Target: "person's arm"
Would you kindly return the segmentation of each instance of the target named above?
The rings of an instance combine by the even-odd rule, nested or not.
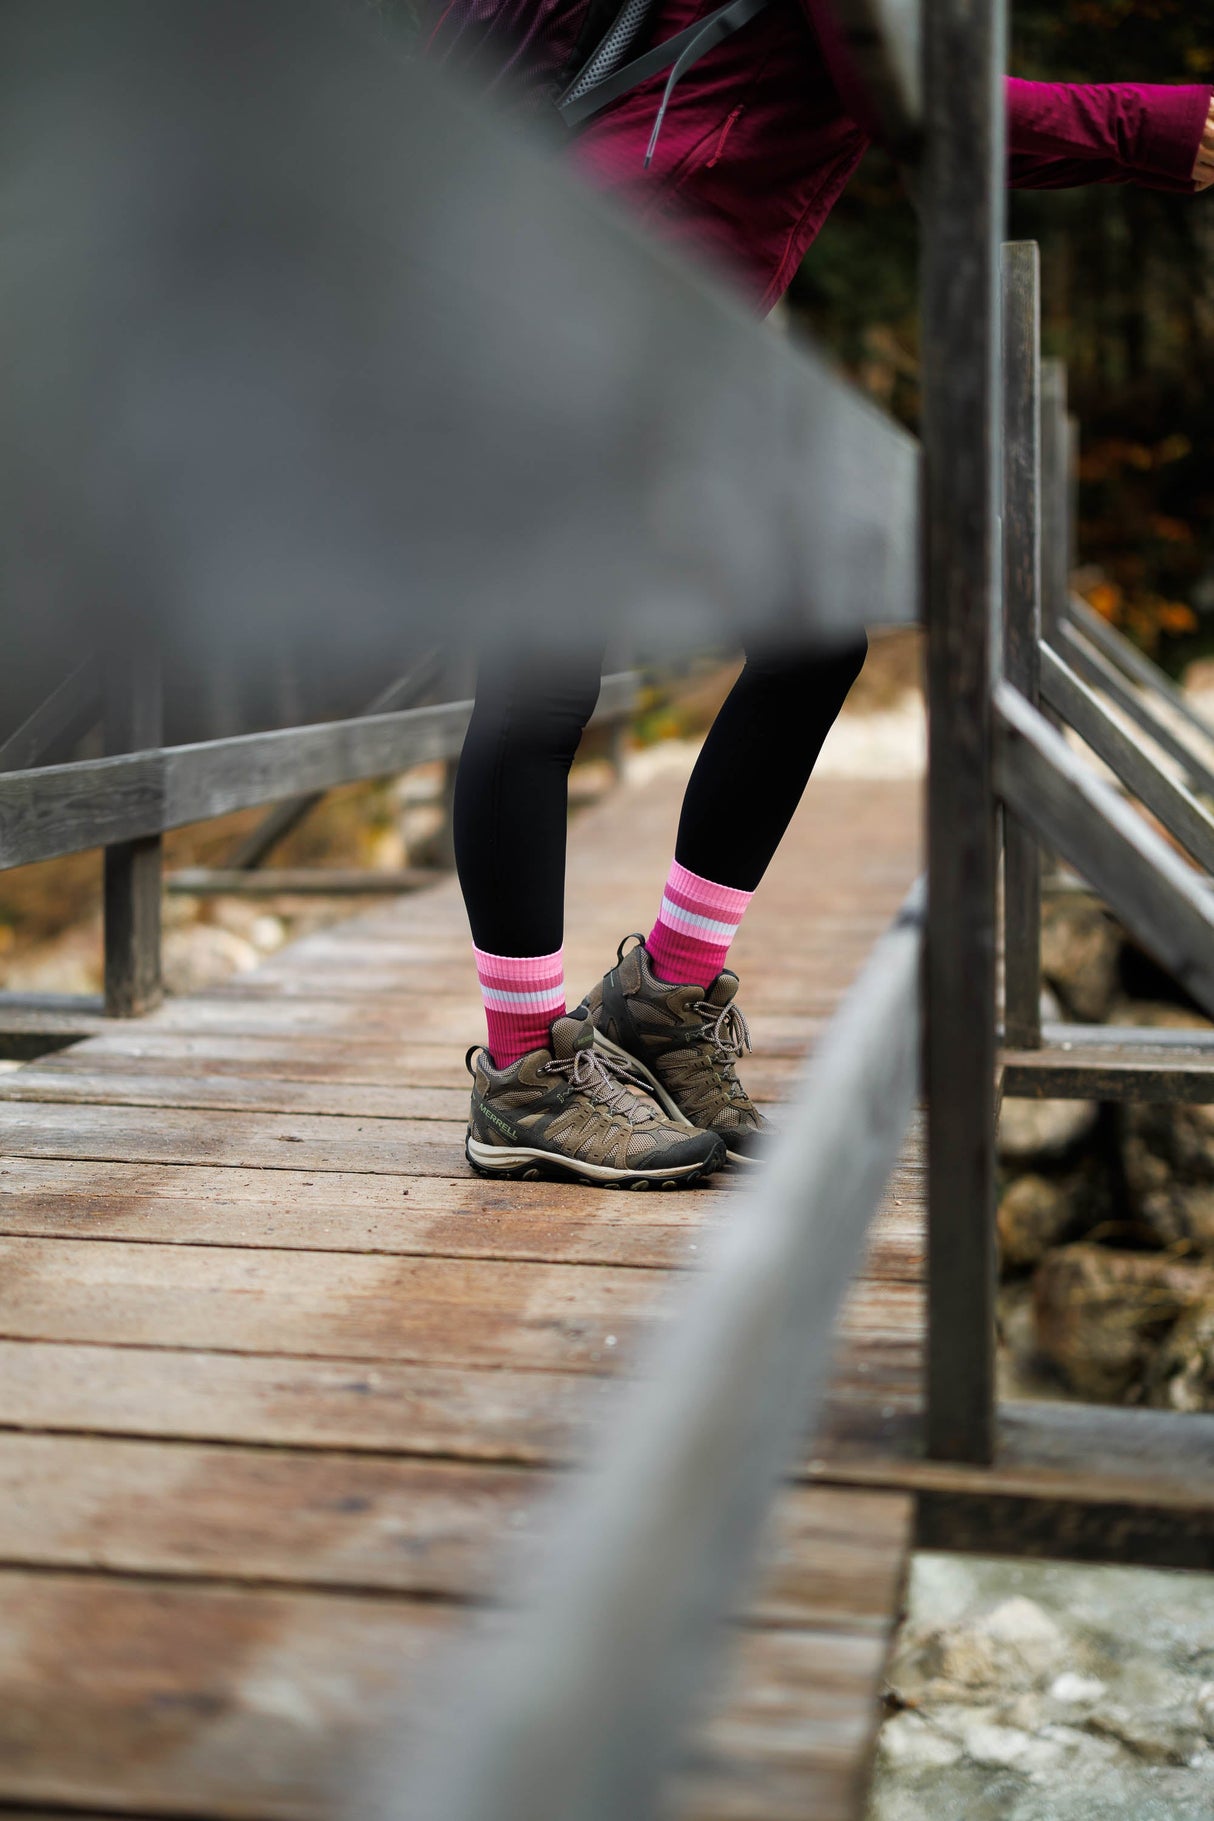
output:
[[[1040,83],[1007,79],[1009,179],[1015,187],[1058,188],[1097,183],[1131,183],[1162,190],[1191,192],[1214,182],[1214,92],[1209,85],[1114,84],[1086,85]]]

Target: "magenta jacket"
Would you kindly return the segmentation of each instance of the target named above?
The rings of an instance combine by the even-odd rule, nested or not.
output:
[[[730,271],[764,312],[781,297],[871,140],[843,96],[852,91],[838,50],[791,7],[772,5],[688,72],[675,92],[652,165],[647,171],[642,161],[666,78],[659,76],[626,95],[585,126],[572,148],[579,166],[596,186],[617,195],[667,238]],[[1070,85],[1011,80],[1007,82],[1009,179],[1014,186],[1043,188],[1130,182],[1188,192],[1213,90],[1210,85]],[[704,10],[702,0],[664,0],[655,35],[663,39],[686,26]],[[811,13],[821,0],[802,0]]]

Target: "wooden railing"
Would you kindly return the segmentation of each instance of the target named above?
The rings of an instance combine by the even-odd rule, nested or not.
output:
[[[358,91],[375,126],[377,197],[391,196],[400,233],[418,235],[391,311],[408,363],[385,366],[402,471],[446,458],[421,440],[407,408],[413,374],[446,373],[469,417],[462,447],[542,451],[550,494],[545,522],[503,546],[527,570],[510,610],[527,633],[571,638],[570,588],[588,639],[643,619],[674,647],[776,632],[826,644],[876,622],[923,621],[928,633],[929,763],[926,884],[878,948],[806,1072],[766,1166],[738,1200],[728,1233],[619,1415],[591,1473],[574,1482],[547,1538],[544,1589],[461,1689],[460,1733],[407,1783],[388,1777],[388,1810],[417,1821],[616,1821],[647,1816],[753,1549],[771,1492],[815,1419],[833,1323],[921,1088],[930,1142],[926,1449],[937,1458],[983,1463],[995,1454],[995,1116],[1002,1057],[996,997],[1002,813],[1007,911],[1007,1092],[1032,1091],[1058,1059],[1038,1021],[1040,842],[1074,866],[1195,994],[1214,1011],[1214,927],[1207,884],[1065,741],[1042,708],[1065,717],[1202,863],[1210,852],[1209,773],[1185,740],[1140,703],[1141,663],[1068,601],[1067,415],[1058,372],[1040,370],[1035,251],[1003,245],[1003,8],[999,0],[838,0],[840,22],[911,175],[922,223],[923,444],[918,444],[806,348],[794,349],[745,319],[734,300],[643,243],[537,152],[415,72],[393,71],[390,102],[369,77]],[[14,865],[103,843],[112,853],[115,998],[125,1010],[152,997],[153,886],[164,829],[455,754],[469,704],[453,704],[13,773],[0,778],[0,864]],[[259,82],[255,63],[234,73],[230,103],[300,150],[291,202],[327,185],[325,121],[283,114],[304,89]],[[431,509],[458,492],[462,528],[481,502],[493,526],[511,525],[517,473],[497,467],[430,488]],[[1119,730],[1100,696],[1135,716],[1186,770],[1180,784]],[[492,614],[464,598],[469,574],[452,531],[449,599],[430,610]],[[440,263],[423,257],[435,223],[445,224]],[[1107,1056],[1083,1078],[1107,1080]],[[257,203],[258,171],[241,177]]]
[[[0,748],[0,756],[25,760],[21,769],[0,771],[0,870],[102,847],[104,851],[104,999],[97,1002],[0,994],[0,1054],[33,1054],[98,1029],[101,1017],[135,1017],[155,1007],[161,996],[162,835],[171,829],[271,803],[278,809],[233,855],[234,871],[254,866],[323,793],[341,784],[391,776],[432,760],[455,764],[473,705],[468,699],[412,708],[389,705],[425,693],[435,682],[434,666],[425,661],[356,717],[169,747],[158,746],[159,680],[156,667],[128,652],[112,667],[103,705],[75,677]],[[113,757],[38,766],[29,763],[53,739],[86,727],[99,713]],[[638,680],[629,672],[604,678],[593,722],[614,728],[634,711]],[[206,878],[184,883],[205,888],[216,882]],[[444,815],[450,817],[449,793],[443,793]]]

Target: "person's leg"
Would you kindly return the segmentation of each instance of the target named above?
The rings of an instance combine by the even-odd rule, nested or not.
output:
[[[692,1185],[721,1164],[725,1145],[716,1134],[691,1130],[634,1088],[632,1073],[600,1055],[586,1014],[564,1016],[563,927],[568,771],[600,688],[598,659],[554,668],[515,663],[508,672],[485,668],[458,772],[453,812],[456,859],[473,935],[488,1027],[488,1047],[467,1057],[473,1085],[465,1153],[473,1169],[495,1178],[551,1176],[603,1186],[676,1188]]]
[[[600,658],[595,654],[554,668],[524,661],[483,671],[456,778],[453,811],[453,833],[457,870],[469,917],[486,1011],[489,1055],[500,1069],[547,1042],[551,1022],[565,1010],[562,950],[569,771],[585,725],[592,714],[600,686]]]
[[[659,913],[646,944],[656,976],[663,981],[709,986],[722,970],[734,933],[796,810],[822,746],[863,663],[867,647],[863,641],[826,654],[769,651],[752,653],[709,731],[685,792],[673,861]]]
[[[605,1052],[632,1063],[670,1115],[723,1138],[730,1160],[744,1164],[755,1158],[765,1123],[736,1075],[736,1063],[749,1043],[747,1027],[734,1001],[739,981],[725,966],[729,944],[802,796],[819,751],[863,662],[865,644],[858,643],[841,652],[809,655],[802,651],[753,653],[708,733],[685,794],[674,858],[654,929],[630,951],[622,943],[615,965],[584,1001]]]

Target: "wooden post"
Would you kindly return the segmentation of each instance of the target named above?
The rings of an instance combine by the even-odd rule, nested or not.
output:
[[[1039,249],[1034,241],[1005,245],[1002,256],[1004,457],[1003,464],[1003,662],[1005,678],[1035,707],[1040,694],[1041,580],[1040,517],[1040,314]],[[1005,1042],[1020,1050],[1040,1047],[1041,855],[1036,837],[1009,811],[1004,812],[1004,870]]]
[[[992,658],[998,594],[995,536],[1001,427],[998,270],[1004,208],[1003,0],[935,0],[925,11],[926,154],[923,176],[923,326],[926,588],[929,706],[928,876],[930,908],[925,973],[929,1172],[927,1446],[935,1458],[987,1461],[994,1451],[996,841],[992,762]]]
[[[1042,635],[1046,643],[1064,655],[1062,630],[1069,617],[1071,542],[1071,435],[1068,421],[1066,368],[1062,360],[1050,359],[1041,363],[1041,398],[1042,582],[1041,587]]]
[[[153,1008],[162,998],[161,943],[162,837],[155,835],[106,847],[104,851],[104,1000],[108,1016],[135,1017]],[[162,738],[162,698],[158,656],[142,641],[134,639],[116,649],[107,665],[105,716],[106,748],[112,754],[146,750],[160,745]]]

